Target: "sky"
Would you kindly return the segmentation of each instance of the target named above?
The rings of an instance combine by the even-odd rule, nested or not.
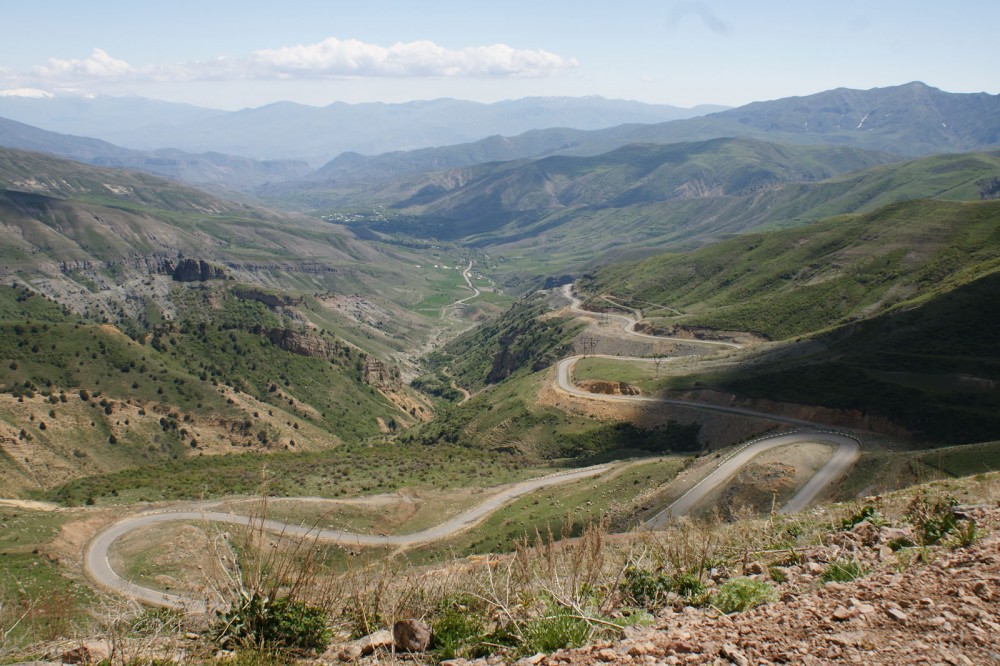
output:
[[[999,1],[959,0],[949,3],[920,0],[883,0],[824,2],[773,0],[503,0],[281,0],[0,0],[0,14],[6,27],[0,45],[0,94],[131,95],[233,110],[287,100],[320,107],[334,102],[395,102],[446,97],[488,102],[532,96],[599,96],[687,107],[699,104],[741,105],[753,101],[810,94],[838,87],[865,89],[921,81],[947,91],[1000,93]]]

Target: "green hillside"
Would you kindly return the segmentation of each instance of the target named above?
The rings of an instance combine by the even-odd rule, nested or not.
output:
[[[738,237],[691,253],[656,256],[636,263],[605,267],[580,280],[577,287],[597,305],[607,305],[596,297],[611,294],[616,302],[642,309],[648,325],[665,330],[674,325],[757,332],[776,340],[811,339],[806,345],[792,345],[786,354],[754,356],[733,369],[670,377],[659,382],[662,389],[677,391],[711,387],[750,398],[840,409],[899,425],[919,439],[936,444],[972,442],[1000,438],[1000,357],[1000,322],[994,298],[1000,285],[1000,201],[954,202],[919,200],[890,205],[862,215],[842,216],[797,228]]]
[[[795,403],[820,405],[880,416],[903,426],[927,443],[941,445],[1000,439],[1000,312],[996,306],[996,296],[1000,291],[1000,273],[995,272],[916,304],[858,324],[841,327],[818,337],[822,350],[793,360],[746,367],[723,375],[696,379],[747,396]]]
[[[223,290],[189,290],[175,299],[183,305],[178,320],[132,326],[133,339],[114,326],[86,322],[31,291],[3,286],[0,290],[0,471],[14,489],[44,487],[82,475],[106,472],[165,459],[242,451],[323,450],[345,440],[356,441],[411,422],[413,417],[382,393],[402,390],[392,382],[392,370],[328,333],[296,333],[258,301],[244,301]]]
[[[655,256],[637,263],[614,265],[596,271],[577,282],[581,292],[594,296],[609,294],[626,303],[632,302],[655,315],[658,305],[683,312],[653,321],[722,329],[755,331],[777,341],[873,316],[933,294],[946,292],[1000,268],[1000,201],[966,203],[918,200],[887,206],[863,215],[842,216],[799,228],[742,236],[689,253]]]

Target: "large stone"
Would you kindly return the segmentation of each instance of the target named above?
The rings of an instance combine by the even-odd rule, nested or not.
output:
[[[432,635],[432,629],[427,623],[416,619],[399,620],[393,625],[392,632],[393,642],[398,650],[409,652],[423,652],[429,648]]]
[[[384,649],[392,647],[393,643],[393,636],[389,630],[384,629],[375,632],[350,643],[345,646],[342,651],[344,653],[354,654],[356,649],[360,649],[362,655],[369,655],[379,649]]]

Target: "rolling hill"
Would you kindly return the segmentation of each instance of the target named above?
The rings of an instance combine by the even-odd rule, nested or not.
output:
[[[503,242],[528,230],[535,236],[543,228],[551,228],[549,218],[567,213],[689,201],[695,199],[739,197],[788,183],[812,181],[893,161],[891,156],[852,149],[782,145],[743,139],[717,139],[703,142],[670,144],[633,144],[593,157],[553,156],[536,160],[495,163],[435,173],[394,186],[383,192],[384,199],[396,201],[392,206],[401,220],[399,229],[448,239],[492,236],[492,242]]]
[[[554,156],[537,160],[483,165],[438,173],[383,190],[388,199],[400,202],[383,216],[351,223],[389,233],[457,240],[505,257],[516,256],[497,268],[516,282],[562,273],[574,273],[606,262],[627,260],[671,249],[689,249],[755,229],[797,226],[838,214],[871,211],[894,202],[927,197],[955,200],[974,200],[995,195],[995,184],[1000,178],[1000,156],[996,153],[937,155],[901,162],[886,154],[844,148],[767,143],[750,139],[716,139],[697,143],[632,145],[595,157]]]

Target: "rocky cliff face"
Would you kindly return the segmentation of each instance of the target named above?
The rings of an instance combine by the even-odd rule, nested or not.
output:
[[[268,339],[278,347],[300,355],[335,360],[342,357],[346,346],[335,340],[332,341],[311,333],[282,328],[275,328],[267,332]],[[357,352],[360,356],[360,366],[361,378],[364,383],[380,390],[393,391],[403,389],[400,367],[387,364],[362,352]]]
[[[367,357],[363,374],[363,381],[367,384],[379,389],[393,391],[401,389],[403,385],[400,370],[398,366],[390,366],[377,359],[371,357]]]
[[[268,339],[278,347],[299,355],[323,358],[327,360],[331,360],[339,356],[339,352],[342,348],[340,344],[306,332],[302,332],[284,328],[274,328],[267,332]]]
[[[304,300],[300,297],[295,297],[285,294],[270,293],[256,288],[241,286],[234,289],[233,293],[238,297],[245,300],[253,300],[261,303],[272,309],[279,307],[293,306],[301,304]]]
[[[225,269],[219,266],[213,265],[203,260],[186,258],[178,260],[171,273],[173,280],[181,282],[187,282],[206,281],[212,279],[226,279],[226,274]]]

